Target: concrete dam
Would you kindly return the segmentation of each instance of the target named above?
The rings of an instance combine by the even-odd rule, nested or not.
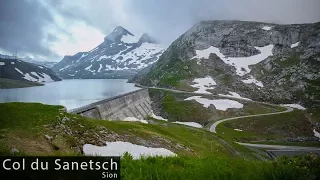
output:
[[[152,114],[151,101],[149,95],[148,88],[143,88],[145,89],[140,89],[135,91],[120,95],[96,102],[88,105],[71,110],[70,113],[77,114],[90,118],[106,120],[122,120],[128,117],[134,117],[139,119],[143,119],[147,116]]]

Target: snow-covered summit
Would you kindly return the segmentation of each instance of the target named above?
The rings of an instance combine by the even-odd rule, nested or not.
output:
[[[134,75],[140,70],[149,66],[156,62],[164,51],[163,46],[157,43],[157,41],[145,32],[141,37],[137,36],[120,26],[118,26],[108,35],[104,38],[104,42],[95,48],[88,52],[80,52],[72,56],[65,56],[62,61],[56,64],[53,68],[55,70],[64,78],[129,78]]]

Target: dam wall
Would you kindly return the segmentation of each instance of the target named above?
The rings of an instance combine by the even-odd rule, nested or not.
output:
[[[141,89],[121,95],[110,98],[93,103],[85,106],[70,110],[70,113],[77,114],[87,117],[96,119],[109,120],[122,120],[128,117],[134,117],[139,119],[143,119],[148,115],[152,114],[151,103],[148,90],[149,89],[145,88]]]

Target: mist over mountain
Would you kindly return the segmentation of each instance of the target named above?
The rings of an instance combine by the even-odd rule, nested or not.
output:
[[[53,66],[53,69],[62,77],[67,79],[70,78],[129,78],[136,74],[138,71],[151,65],[159,59],[164,50],[163,46],[157,43],[155,39],[145,33],[141,37],[137,37],[127,30],[120,26],[118,26],[108,35],[104,38],[104,42],[99,45],[95,48],[88,52],[80,52],[72,56],[65,56],[60,62]]]

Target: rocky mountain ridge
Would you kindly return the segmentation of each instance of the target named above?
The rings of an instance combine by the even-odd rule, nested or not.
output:
[[[164,49],[156,40],[145,33],[140,38],[135,36],[127,30],[120,26],[117,26],[110,34],[105,37],[103,42],[100,45],[88,52],[80,52],[72,56],[65,56],[62,61],[53,66],[53,69],[58,72],[59,75],[64,78],[128,78],[136,74],[140,70],[149,66],[158,60]]]
[[[37,82],[41,82],[60,81],[61,79],[56,73],[49,68],[44,66],[26,62],[21,60],[10,58],[0,58],[0,78],[1,78],[26,81]]]
[[[217,84],[209,92],[229,94],[230,91],[239,93],[241,96],[250,98],[255,100],[279,103],[300,103],[309,107],[314,106],[318,106],[320,97],[318,93],[320,89],[320,23],[308,24],[304,24],[282,25],[258,22],[240,21],[203,21],[195,25],[171,44],[163,54],[157,63],[147,72],[135,77],[133,81],[143,85],[164,87],[194,91],[197,88],[192,87],[196,78],[212,77]]]

